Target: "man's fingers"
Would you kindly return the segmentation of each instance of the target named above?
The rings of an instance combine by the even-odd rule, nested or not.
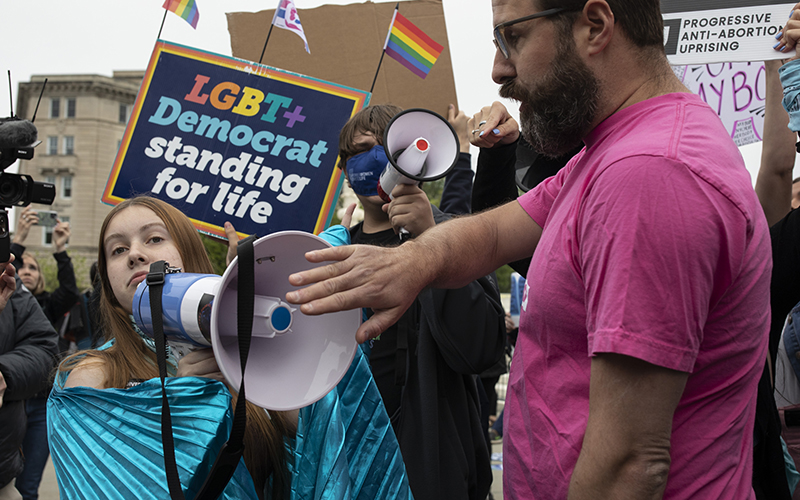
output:
[[[291,291],[286,294],[286,301],[295,304],[306,304],[316,302],[310,307],[304,308],[302,312],[319,314],[333,310],[332,307],[337,305],[346,306],[347,310],[352,307],[342,302],[342,298],[338,298],[333,302],[321,302],[321,301],[338,293],[355,287],[352,283],[352,278],[345,279],[341,277],[351,268],[349,264],[338,262],[291,275],[289,279],[290,284],[294,286],[308,285],[298,290]]]
[[[331,293],[331,288],[336,286],[330,281],[325,281],[297,291],[303,298],[300,310],[303,314],[314,316],[329,313],[357,309],[363,298],[363,292],[350,290]],[[305,300],[310,297],[314,297],[314,300]],[[290,303],[289,296],[287,293],[287,299]]]
[[[294,286],[302,286],[328,279],[335,277],[344,272],[344,269],[339,269],[332,264],[325,266],[321,266],[290,275],[289,282]],[[349,257],[355,250],[356,245],[344,246],[312,251],[305,254],[306,259],[310,262],[315,263],[319,263],[329,261],[341,261]]]
[[[349,245],[347,246],[342,246],[310,251],[305,254],[306,259],[310,262],[315,263],[319,263],[329,261],[341,261],[347,258],[355,252],[357,245]]]

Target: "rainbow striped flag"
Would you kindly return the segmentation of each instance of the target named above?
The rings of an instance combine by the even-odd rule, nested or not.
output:
[[[195,0],[164,0],[163,8],[168,10],[176,14],[181,17],[191,25],[195,30],[199,19],[199,12]]]
[[[437,43],[395,9],[389,32],[384,47],[384,52],[421,78],[425,78],[443,50],[443,46]]]

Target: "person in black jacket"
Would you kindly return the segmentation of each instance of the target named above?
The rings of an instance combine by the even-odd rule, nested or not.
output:
[[[471,164],[470,146],[468,124],[468,118],[464,112],[456,109],[455,105],[450,104],[448,110],[448,121],[456,133],[459,143],[459,155],[452,170],[446,175],[439,205],[439,209],[445,213],[453,215],[462,215],[471,213],[471,194],[473,187],[473,180],[474,174]]]
[[[371,343],[369,358],[375,378],[399,441],[406,465],[411,489],[417,500],[448,498],[457,499],[484,500],[490,490],[492,478],[488,450],[482,433],[475,375],[490,367],[503,356],[504,340],[503,312],[496,284],[488,275],[456,290],[427,289],[418,295],[414,304],[399,321]],[[387,161],[381,145],[385,128],[400,108],[388,104],[367,107],[355,115],[341,131],[339,147],[340,165],[364,208],[364,221],[351,228],[352,243],[385,246],[402,244],[397,232],[403,227],[414,237],[449,217],[430,204],[426,195],[418,186],[399,184],[392,192],[393,200],[386,204],[377,194],[377,180]]]
[[[49,322],[31,294],[19,281],[14,281],[15,270],[12,265],[6,264],[0,279],[0,352],[0,498],[20,498],[13,481],[23,469],[22,443],[25,432],[26,420],[25,401],[45,387],[52,365],[52,360],[57,352],[57,336]]]
[[[519,190],[528,191],[547,178],[553,176],[575,155],[583,148],[583,144],[564,154],[554,158],[543,155],[533,149],[521,135],[517,121],[513,118],[502,103],[496,101],[483,108],[469,120],[468,125],[473,131],[470,136],[471,143],[480,149],[471,200],[471,213],[478,213],[517,199]],[[531,258],[527,258],[508,264],[522,276],[526,277]],[[495,120],[500,124],[493,130],[484,130],[484,123]]]
[[[51,293],[45,290],[45,280],[39,264],[34,255],[26,251],[23,245],[31,227],[39,221],[36,210],[26,206],[21,212],[11,246],[20,280],[32,294],[55,330],[60,331],[66,315],[80,298],[72,262],[65,248],[70,235],[69,223],[60,222],[53,228],[52,239],[54,250],[53,256],[58,266],[57,274],[59,285],[57,289]],[[50,387],[49,383],[44,390],[26,402],[27,422],[27,430],[23,444],[23,451],[26,458],[24,471],[17,477],[16,485],[25,500],[37,500],[38,490],[49,453],[46,423],[46,403]],[[59,335],[59,353],[70,351],[70,341]]]

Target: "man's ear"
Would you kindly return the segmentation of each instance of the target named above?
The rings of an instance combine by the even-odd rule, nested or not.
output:
[[[606,0],[588,0],[586,3],[576,24],[578,24],[578,29],[579,43],[582,42],[588,56],[600,54],[612,40],[615,30],[615,19],[612,11]]]

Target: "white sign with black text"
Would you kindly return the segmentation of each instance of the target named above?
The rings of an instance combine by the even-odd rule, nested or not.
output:
[[[661,7],[664,24],[665,49],[671,65],[685,65],[727,62],[761,61],[789,57],[784,53],[778,52],[773,48],[777,41],[775,37],[782,29],[796,3],[776,3],[772,0],[733,0],[729,1],[709,0],[661,0]]]

